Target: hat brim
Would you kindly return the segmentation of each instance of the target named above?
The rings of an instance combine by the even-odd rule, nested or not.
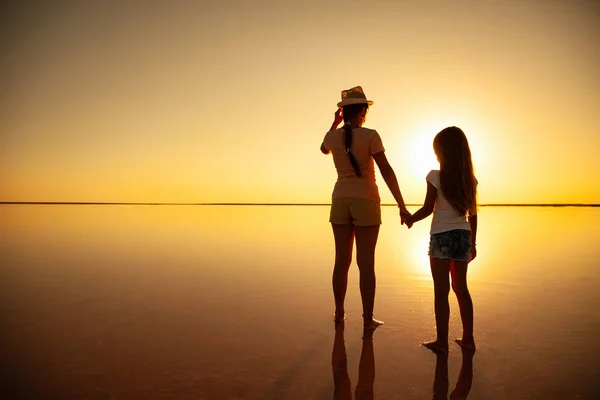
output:
[[[370,106],[373,105],[373,101],[368,100],[364,99],[345,99],[337,104],[338,107],[341,108],[348,105],[359,104],[366,104]]]

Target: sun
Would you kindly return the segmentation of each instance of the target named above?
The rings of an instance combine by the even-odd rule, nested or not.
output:
[[[416,125],[412,130],[411,135],[408,141],[408,145],[410,149],[409,156],[409,167],[412,177],[418,179],[423,179],[430,170],[439,168],[439,164],[435,155],[433,148],[433,139],[438,132],[447,126],[441,122],[431,121],[426,121]]]
[[[406,145],[409,146],[407,166],[413,179],[423,179],[431,169],[439,169],[439,163],[433,149],[433,139],[441,130],[449,126],[457,126],[463,130],[467,136],[473,157],[474,165],[477,171],[485,163],[481,151],[483,146],[480,140],[481,136],[481,128],[473,120],[469,120],[454,117],[456,118],[439,118],[419,121],[414,123],[410,129],[410,135],[406,140]]]
[[[389,156],[392,164],[395,169],[405,200],[410,203],[422,204],[426,191],[426,185],[425,178],[431,169],[439,169],[439,163],[433,149],[433,139],[443,129],[450,126],[457,126],[463,130],[467,136],[471,150],[476,175],[480,182],[489,171],[485,168],[492,165],[490,153],[483,153],[491,145],[485,140],[486,132],[490,132],[489,125],[478,116],[467,112],[460,112],[450,109],[439,108],[435,110],[426,112],[416,112],[409,118],[404,121],[401,127],[394,127],[391,121],[386,124],[382,122],[383,132],[392,132],[394,133],[385,137],[387,147],[391,149]]]

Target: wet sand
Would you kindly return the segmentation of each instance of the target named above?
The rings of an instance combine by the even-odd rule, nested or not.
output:
[[[347,319],[341,333],[331,321],[333,302],[330,285],[334,246],[325,207],[231,207],[23,206],[0,206],[0,315],[2,338],[2,399],[316,399],[347,398],[412,399],[444,398],[454,390],[468,392],[468,399],[596,399],[600,393],[600,348],[597,338],[600,327],[600,271],[599,267],[600,209],[485,208],[480,211],[479,254],[468,275],[475,308],[476,354],[466,355],[452,342],[447,360],[436,356],[419,344],[434,337],[433,297],[426,253],[428,220],[408,231],[398,224],[395,207],[385,208],[376,259],[378,285],[375,312],[386,324],[363,340],[357,267],[352,264],[347,299]],[[451,337],[461,336],[456,300],[451,296]]]

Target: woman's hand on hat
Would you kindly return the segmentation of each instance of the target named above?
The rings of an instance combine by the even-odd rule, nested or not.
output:
[[[339,108],[335,111],[334,116],[334,121],[332,126],[334,126],[337,128],[342,121],[343,123],[343,117],[342,108]]]

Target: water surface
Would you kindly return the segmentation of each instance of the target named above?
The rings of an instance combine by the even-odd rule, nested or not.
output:
[[[327,207],[227,206],[66,206],[0,205],[0,306],[4,399],[332,399],[335,382],[353,392],[360,381],[357,398],[402,399],[425,399],[455,388],[464,357],[458,347],[452,347],[446,364],[418,344],[435,336],[432,288],[427,255],[429,218],[409,230],[400,226],[396,207],[385,207],[376,258],[377,283],[376,316],[387,323],[363,342],[357,267],[351,265],[345,331],[336,333],[330,318],[333,308],[331,281],[333,242]],[[472,383],[462,375],[461,384],[470,383],[469,399],[594,399],[599,395],[600,349],[597,337],[600,330],[600,246],[600,208],[481,208],[477,259],[470,265],[469,282],[475,306],[475,333],[479,348],[472,360]],[[456,300],[451,296],[451,336],[460,336],[461,329]]]

